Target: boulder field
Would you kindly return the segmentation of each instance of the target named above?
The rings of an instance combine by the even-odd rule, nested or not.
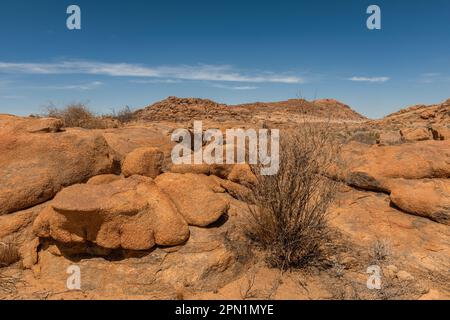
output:
[[[0,298],[18,296],[29,298],[150,298],[154,299],[213,298],[241,298],[241,284],[253,264],[250,242],[243,231],[247,222],[249,204],[244,201],[249,192],[248,186],[255,183],[255,177],[247,165],[171,165],[170,153],[173,146],[169,134],[178,126],[166,123],[156,123],[99,130],[65,128],[58,119],[22,118],[0,114],[0,242],[15,240],[21,257],[20,265],[0,270],[1,274],[11,274],[24,281],[16,293],[6,294],[0,290]],[[331,271],[318,271],[308,279],[310,287],[298,286],[301,276],[295,272],[285,277],[279,286],[268,285],[265,276],[269,271],[260,268],[258,274],[264,275],[254,284],[261,289],[254,296],[264,299],[268,297],[260,292],[274,290],[273,297],[294,299],[298,297],[324,299],[344,297],[381,298],[366,293],[366,264],[371,263],[369,254],[374,242],[382,240],[389,243],[389,262],[382,265],[384,274],[404,291],[392,293],[394,297],[424,298],[449,296],[450,234],[450,145],[447,139],[422,139],[424,131],[403,131],[403,136],[411,137],[398,143],[373,145],[351,142],[343,146],[339,162],[325,175],[343,182],[336,201],[330,210],[330,223],[346,244],[345,254],[334,256]],[[66,294],[67,267],[75,264],[81,267],[83,280],[83,292]],[[406,293],[412,282],[420,284]],[[334,268],[339,268],[340,275],[336,278]],[[320,290],[314,287],[313,283],[320,283]],[[357,286],[348,290],[349,283]]]

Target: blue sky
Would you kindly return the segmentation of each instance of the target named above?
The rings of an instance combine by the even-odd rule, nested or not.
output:
[[[134,108],[142,107],[168,96],[201,97],[232,104],[259,101],[276,101],[301,96],[305,98],[335,98],[348,104],[358,111],[372,118],[380,117],[410,104],[440,102],[450,97],[450,0],[421,1],[382,0],[253,1],[215,0],[202,1],[96,0],[1,0],[0,8],[0,112],[24,115],[40,112],[50,102],[59,105],[75,102],[89,102],[90,107],[101,114],[128,105]],[[82,30],[70,31],[66,28],[66,8],[73,3],[79,5],[82,12]],[[381,7],[382,30],[366,29],[366,9],[372,3]]]

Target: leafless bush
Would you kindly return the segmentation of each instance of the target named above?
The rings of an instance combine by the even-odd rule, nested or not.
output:
[[[7,240],[9,241],[0,242],[0,268],[9,266],[20,260],[20,256],[16,243],[12,240]]]
[[[134,120],[134,115],[132,111],[129,106],[126,106],[120,110],[119,111],[114,117],[116,119],[122,124],[130,122]]]
[[[280,148],[280,167],[277,174],[269,176],[260,175],[260,165],[252,166],[252,170],[257,178],[257,183],[251,187],[252,193],[252,202],[257,205],[250,207],[251,216],[248,231],[249,237],[267,251],[267,259],[270,265],[283,270],[294,267],[300,267],[310,263],[320,256],[324,244],[328,238],[327,211],[336,194],[337,183],[320,174],[333,164],[337,155],[338,147],[328,124],[319,125],[305,122],[302,126],[292,131],[285,131],[281,133]]]
[[[58,108],[53,105],[51,105],[45,108],[45,116],[47,117],[61,119],[63,122],[65,127],[79,127],[87,129],[102,129],[107,127],[106,121],[100,117],[96,116],[85,104],[79,103],[75,103],[67,106],[63,108]]]

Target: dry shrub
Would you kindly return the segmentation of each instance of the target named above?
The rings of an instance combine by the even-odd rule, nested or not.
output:
[[[380,263],[389,259],[392,251],[390,242],[386,240],[381,239],[377,239],[370,245],[369,250],[369,256],[371,260],[371,263],[376,264]]]
[[[6,267],[15,263],[20,260],[20,255],[18,249],[18,248],[15,242],[11,240],[7,240],[9,241],[0,242],[0,268],[2,267]]]
[[[129,106],[126,106],[120,110],[119,111],[114,117],[116,119],[122,124],[130,122],[134,120],[134,114],[130,108]]]
[[[47,117],[61,119],[63,122],[65,127],[78,127],[88,129],[103,129],[108,127],[106,121],[100,117],[97,117],[85,104],[79,103],[74,103],[60,109],[52,105],[46,108],[45,116]]]
[[[332,135],[328,124],[313,124],[305,122],[302,126],[291,131],[280,132],[280,166],[277,174],[269,176],[260,175],[260,165],[252,166],[252,170],[257,178],[257,183],[251,187],[253,205],[249,207],[251,214],[249,227],[247,231],[251,239],[261,246],[267,253],[267,260],[270,265],[284,270],[294,267],[301,267],[313,262],[320,257],[322,249],[328,238],[327,215],[327,210],[332,202],[337,190],[337,183],[323,176],[322,173],[334,163],[338,153],[338,145]]]

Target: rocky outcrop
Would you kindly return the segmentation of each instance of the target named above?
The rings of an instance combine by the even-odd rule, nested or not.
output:
[[[112,172],[113,168],[113,160],[112,151],[102,136],[91,131],[71,129],[65,132],[52,133],[59,130],[60,124],[58,120],[40,119],[10,118],[1,116],[0,121],[4,125],[0,129],[0,143],[2,150],[0,157],[0,215],[20,210],[49,200],[64,187],[77,183],[83,182],[96,175]]]
[[[149,147],[158,148],[163,152],[168,163],[170,163],[170,157],[172,149],[175,143],[171,141],[171,132],[174,128],[161,124],[154,124],[148,127],[142,126],[128,126],[124,128],[110,129],[100,131],[110,147],[114,150],[115,156],[118,162],[122,163],[127,155],[133,151],[140,148]]]
[[[400,129],[400,133],[404,140],[407,142],[422,141],[429,140],[433,139],[433,138],[432,134],[428,128],[422,127],[417,127],[413,128],[409,128],[401,130]]]
[[[108,297],[122,296],[170,299],[183,297],[184,292],[210,290],[215,290],[236,278],[242,271],[248,257],[248,248],[236,226],[245,204],[227,195],[221,183],[241,186],[214,176],[166,173],[157,177],[155,181],[148,177],[136,176],[125,178],[109,175],[104,175],[93,178],[86,184],[78,184],[64,189],[44,208],[34,222],[33,230],[40,238],[39,250],[29,250],[37,254],[33,271],[39,278],[39,284],[51,283],[64,289],[67,276],[65,272],[75,259],[82,272],[82,290],[90,292],[108,292]],[[211,226],[210,228],[188,227],[185,216],[196,225]],[[223,221],[217,221],[225,213],[229,213]],[[86,254],[90,259],[84,259]]]
[[[151,147],[142,147],[144,148],[139,148],[133,151],[127,155],[122,165],[122,174],[127,177],[134,175],[139,175],[146,176],[151,178],[155,178],[161,173],[162,167],[164,160],[164,153],[160,149]]]
[[[242,242],[234,241],[233,234],[237,231],[233,223],[228,223],[211,229],[191,227],[191,233],[189,241],[183,246],[170,248],[156,247],[150,252],[146,251],[140,253],[126,252],[118,253],[107,258],[77,259],[76,265],[80,267],[82,278],[81,289],[90,295],[95,294],[93,298],[108,299],[184,299],[191,291],[198,292],[214,291],[237,278],[242,273],[249,258],[247,245]],[[75,263],[65,257],[65,248],[53,243],[43,243],[40,251],[36,273],[40,285],[51,285],[53,290],[62,292],[67,291],[66,284],[67,278],[66,269]]]
[[[393,203],[402,210],[415,215],[423,216],[440,223],[450,225],[450,179],[438,179],[408,180],[400,179],[391,183],[390,188],[391,189],[390,198]]]
[[[180,213],[190,225],[199,226],[207,226],[218,220],[222,215],[226,213],[229,207],[229,197],[225,194],[226,190],[212,177],[188,173],[184,174],[166,173],[157,177],[155,181],[159,188],[168,195],[173,202]]]
[[[444,125],[444,126],[448,124],[450,119],[450,98],[444,102],[438,104],[430,105],[417,105],[406,108],[394,113],[387,116],[381,120],[378,121],[381,125],[386,126],[393,124],[404,126],[413,124],[414,127],[427,126],[431,125],[435,126]]]
[[[345,181],[351,185],[364,189],[386,192],[390,192],[389,182],[393,179],[401,178],[406,179],[445,178],[450,177],[450,141],[422,141],[412,144],[406,144],[391,146],[369,146],[362,144],[353,142],[343,147],[341,154],[347,168],[341,177]]]
[[[448,124],[447,126],[443,125],[439,126],[440,125],[434,125],[430,127],[430,130],[433,136],[433,139],[436,140],[450,140],[450,127]]]
[[[38,238],[34,234],[32,230],[33,222],[41,211],[45,208],[46,204],[41,204],[32,208],[5,215],[0,216],[0,242],[11,243],[16,247],[20,255],[21,263],[24,268],[29,268],[37,262],[37,248],[39,244]]]
[[[0,127],[3,133],[7,132],[11,134],[36,133],[54,133],[63,131],[63,121],[59,119],[49,118],[36,118],[32,117],[26,118],[10,115],[4,115],[0,114]]]
[[[237,119],[248,120],[251,115],[249,111],[236,108],[232,108],[223,104],[219,104],[213,101],[207,99],[191,98],[185,98],[169,97],[166,99],[155,103],[141,110],[136,111],[135,118],[147,121],[163,121],[186,122],[196,119],[200,120],[211,119],[221,120],[222,119]]]
[[[178,245],[184,243],[189,237],[188,225],[180,215],[167,196],[160,191],[151,179],[139,176],[133,176],[127,179],[122,179],[106,184],[95,185],[89,184],[80,184],[66,188],[57,195],[50,205],[42,212],[34,222],[35,233],[42,238],[50,238],[62,244],[91,243],[106,249],[148,250],[157,245]]]
[[[343,147],[342,154],[345,169],[339,172],[336,166],[331,175],[341,179],[351,186],[370,191],[389,193],[392,203],[405,212],[416,215],[426,217],[434,221],[445,224],[449,224],[450,204],[450,189],[449,185],[450,169],[450,140],[438,141],[431,140],[388,146],[369,146],[357,143],[351,143]]]
[[[233,168],[227,178],[231,181],[242,185],[248,186],[257,183],[257,179],[253,172],[251,170],[250,166],[247,164],[238,164],[233,166]]]
[[[450,262],[450,230],[447,226],[416,215],[405,214],[390,204],[391,200],[389,195],[351,189],[339,194],[336,202],[331,211],[330,222],[332,226],[337,228],[352,244],[353,251],[360,246],[365,254],[377,241],[385,244],[386,261],[380,263],[394,262],[409,272],[415,271],[421,274],[421,278],[425,279],[431,275],[442,280],[439,284],[447,287],[450,280],[448,269]],[[370,264],[369,260],[364,269]]]

